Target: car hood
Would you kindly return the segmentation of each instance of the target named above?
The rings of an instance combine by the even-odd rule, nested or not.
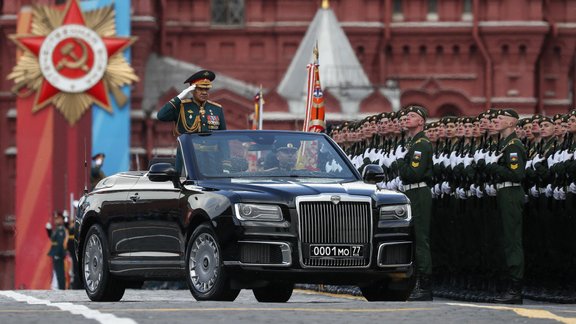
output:
[[[398,192],[387,190],[379,190],[374,184],[367,184],[361,181],[345,182],[319,182],[317,178],[310,181],[283,179],[272,179],[257,181],[252,180],[248,181],[240,179],[233,179],[228,181],[205,180],[198,183],[198,185],[208,190],[226,191],[235,196],[242,202],[274,202],[281,203],[293,206],[296,197],[301,196],[333,195],[335,194],[356,196],[371,197],[377,205],[386,204],[404,204],[409,202],[408,198],[403,194]]]

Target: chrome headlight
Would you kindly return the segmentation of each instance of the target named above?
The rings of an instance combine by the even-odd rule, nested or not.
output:
[[[275,205],[255,204],[251,204],[239,203],[235,205],[235,214],[238,219],[244,221],[283,221],[282,212],[280,206]]]
[[[380,207],[379,220],[402,220],[411,221],[411,209],[409,204],[405,204],[403,205],[396,205],[384,206]]]

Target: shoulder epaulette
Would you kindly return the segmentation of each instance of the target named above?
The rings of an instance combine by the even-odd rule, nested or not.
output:
[[[211,104],[221,108],[222,106],[221,104],[208,100],[206,101],[209,102]]]
[[[420,138],[413,144],[416,144],[423,141],[426,142],[430,142],[430,140],[428,138],[424,137]]]

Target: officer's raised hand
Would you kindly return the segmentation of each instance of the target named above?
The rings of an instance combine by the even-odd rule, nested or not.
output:
[[[182,91],[177,97],[181,100],[186,97],[187,94],[191,92],[196,88],[196,84],[192,84],[192,85]]]

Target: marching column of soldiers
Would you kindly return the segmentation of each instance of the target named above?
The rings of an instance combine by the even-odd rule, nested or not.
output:
[[[513,109],[491,109],[477,116],[457,117],[445,117],[425,125],[425,133],[433,147],[432,170],[425,182],[433,195],[430,232],[434,295],[452,299],[475,301],[520,304],[524,298],[561,303],[576,303],[576,202],[576,110],[550,117],[539,115],[521,119]],[[361,172],[367,164],[380,164],[385,172],[385,180],[377,185],[384,189],[404,191],[406,186],[402,183],[396,161],[398,152],[406,152],[405,147],[411,140],[401,126],[410,106],[398,112],[379,113],[359,121],[345,122],[330,129],[330,135],[344,150],[354,165]],[[511,134],[506,132],[507,121],[512,129]]]

